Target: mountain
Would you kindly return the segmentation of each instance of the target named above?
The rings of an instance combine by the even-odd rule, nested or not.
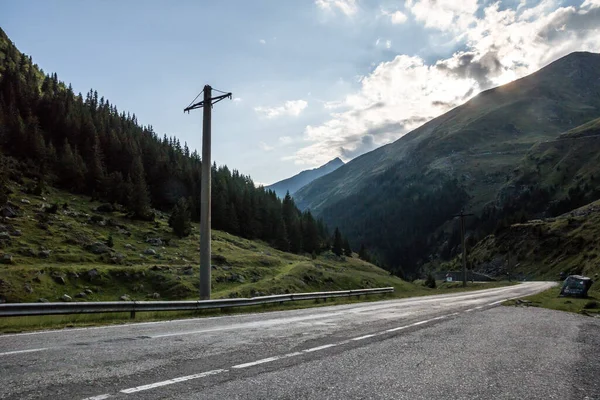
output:
[[[288,192],[293,195],[296,191],[315,180],[334,171],[345,164],[340,158],[336,158],[321,166],[310,170],[305,170],[292,177],[280,181],[266,187],[266,189],[275,191],[278,197],[283,198],[286,194]]]
[[[516,167],[535,144],[557,139],[560,134],[600,116],[600,54],[577,52],[562,58],[530,75],[502,86],[482,92],[464,104],[430,121],[394,142],[357,158],[324,177],[300,189],[294,196],[298,205],[324,218],[326,222],[344,230],[354,246],[363,244],[375,250],[390,269],[399,269],[412,274],[425,262],[437,257],[446,258],[451,256],[460,238],[451,216],[462,209],[473,211],[477,216],[469,224],[476,224],[479,218],[493,220],[499,194],[514,177]]]

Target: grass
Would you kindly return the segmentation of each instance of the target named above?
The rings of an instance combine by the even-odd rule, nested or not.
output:
[[[595,316],[600,317],[600,290],[597,283],[593,285],[588,294],[588,298],[559,297],[560,291],[560,287],[555,287],[535,295],[508,301],[502,304],[509,306],[525,306],[538,307],[561,311],[577,313],[590,316]]]
[[[94,210],[101,204],[51,187],[41,196],[26,194],[25,185],[12,184],[11,202],[19,208],[19,217],[0,221],[0,232],[21,230],[22,236],[12,235],[9,240],[0,240],[0,255],[9,254],[13,256],[13,263],[0,266],[0,299],[9,302],[59,301],[66,294],[76,301],[117,301],[125,294],[132,300],[160,299],[165,300],[197,299],[199,282],[199,244],[198,226],[194,224],[194,234],[181,240],[172,234],[167,222],[168,216],[159,212],[155,222],[132,221],[122,212],[101,213]],[[221,231],[212,231],[212,298],[252,297],[273,294],[356,289],[393,286],[396,298],[457,291],[463,288],[441,286],[437,289],[428,289],[419,284],[408,283],[386,271],[355,257],[338,257],[328,251],[314,259],[308,255],[297,255],[279,251],[260,241],[248,240]],[[0,332],[128,322],[129,315],[98,314],[86,315],[3,318],[0,322]],[[200,313],[139,313],[135,318],[140,321],[214,315],[217,311]],[[93,254],[89,246],[95,243],[106,243],[111,235],[115,246],[104,254]],[[56,214],[44,213],[43,208],[56,203],[60,206]],[[312,302],[283,305],[284,308],[315,306]],[[163,243],[156,245],[146,242],[150,238],[160,238]],[[264,310],[249,308],[238,311],[251,312]],[[336,300],[333,304],[350,300]],[[150,248],[155,254],[146,254]],[[272,305],[267,310],[278,309]],[[83,292],[85,297],[76,297]]]
[[[135,322],[165,321],[179,319],[211,317],[217,316],[298,309],[327,306],[396,299],[438,294],[446,294],[500,287],[515,283],[501,282],[479,283],[468,283],[467,287],[463,289],[462,284],[456,282],[450,283],[439,281],[436,289],[430,289],[423,286],[418,280],[411,284],[407,284],[410,290],[397,291],[392,294],[385,294],[364,296],[359,299],[355,297],[349,298],[337,298],[326,300],[308,300],[258,306],[242,307],[231,309],[219,309],[195,311],[136,313],[135,320],[131,319],[129,313],[113,313],[48,316],[10,317],[0,319],[0,333],[15,333],[29,331],[110,325],[114,325]]]

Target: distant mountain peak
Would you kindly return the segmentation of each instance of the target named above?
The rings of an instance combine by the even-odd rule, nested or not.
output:
[[[334,171],[345,164],[338,156],[325,164],[319,167],[312,169],[303,171],[291,177],[275,183],[266,187],[266,189],[275,191],[278,196],[282,198],[288,192],[292,195],[298,190],[315,180]]]

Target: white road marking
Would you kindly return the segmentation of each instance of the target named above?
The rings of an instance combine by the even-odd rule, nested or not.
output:
[[[16,351],[12,351],[8,352],[0,353],[0,356],[7,355],[18,354],[36,352],[48,350],[48,348],[39,348],[37,349],[22,350]]]
[[[488,304],[488,306],[493,306],[499,304],[500,304],[506,301],[507,300],[501,300]]]
[[[475,310],[475,308],[470,308],[472,309],[468,309],[463,312],[467,312],[465,313],[470,312],[471,312]]]
[[[241,364],[236,365],[231,367],[231,368],[238,369],[250,367],[256,365],[262,364],[278,360],[283,357],[277,356],[273,356],[275,357],[271,357],[259,360],[252,362]]]
[[[410,326],[401,326],[399,327],[388,329],[384,332],[394,332],[396,331],[405,329],[409,327]]]
[[[103,400],[111,397],[111,395],[109,394],[104,394],[102,395],[101,395],[90,397],[83,399],[84,400]]]
[[[316,347],[303,350],[304,353],[308,353],[321,350],[332,347],[340,345],[340,343],[331,343],[333,344],[329,344]]]
[[[362,336],[353,338],[349,340],[356,341],[361,340],[373,337],[377,335],[378,334],[369,334]]]
[[[208,376],[219,374],[228,371],[224,369],[219,369],[201,373],[172,379],[164,381],[136,387],[122,390],[119,392],[129,394],[151,389],[164,386],[182,382],[190,380],[202,378]]]

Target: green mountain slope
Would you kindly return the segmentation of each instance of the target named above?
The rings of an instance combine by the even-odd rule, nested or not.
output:
[[[504,276],[508,270],[507,257],[510,251],[512,259],[510,274],[529,278],[557,280],[561,271],[568,274],[582,274],[597,278],[600,273],[600,202],[597,201],[557,217],[514,224],[487,237],[475,245],[468,257],[469,264],[476,270],[497,276]],[[456,265],[460,262],[455,260]]]
[[[498,199],[505,212],[511,213],[522,210],[531,216],[556,216],[600,198],[600,117],[560,135],[557,139],[535,144],[514,170],[514,175],[510,182],[506,184],[499,194]]]
[[[600,116],[600,55],[589,53],[572,53],[533,74],[503,86],[483,92],[466,103],[427,123],[393,143],[361,156],[330,174],[315,181],[298,191],[294,197],[301,208],[309,208],[330,224],[338,225],[356,245],[360,242],[378,250],[381,257],[391,267],[401,267],[406,271],[412,271],[439,248],[452,249],[456,244],[456,234],[448,223],[452,214],[464,208],[480,214],[497,200],[498,194],[513,176],[513,170],[534,144],[555,139],[563,132]]]
[[[10,182],[10,218],[8,208],[1,208],[3,216],[0,221],[0,302],[36,301],[41,298],[56,302],[65,294],[78,301],[116,300],[125,295],[134,300],[154,299],[196,299],[199,280],[198,226],[194,223],[192,236],[177,238],[168,226],[168,215],[158,211],[154,222],[132,220],[120,209],[109,212],[96,211],[102,203],[60,190],[50,188],[41,196],[23,193],[24,185]],[[383,270],[356,257],[337,257],[328,250],[317,257],[282,252],[259,240],[249,240],[221,231],[213,231],[212,238],[213,259],[213,298],[244,297],[271,294],[393,286],[401,293],[423,290],[403,281]],[[61,206],[54,213],[43,211],[55,202]],[[107,246],[112,237],[113,247]]]

